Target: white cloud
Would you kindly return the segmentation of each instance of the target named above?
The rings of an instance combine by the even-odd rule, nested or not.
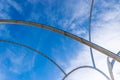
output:
[[[71,21],[71,22],[77,19],[78,19],[78,23],[80,24],[86,20],[84,19],[87,19],[89,15],[88,16],[90,6],[89,3],[89,2],[82,0],[79,1],[75,3],[77,4],[73,4],[75,5],[74,8],[73,15]]]
[[[9,19],[10,18],[9,13],[8,15],[10,8],[9,10],[9,5],[6,3],[6,6],[4,1],[1,1],[0,4],[0,18],[5,18]]]
[[[1,0],[0,3],[0,18],[3,19],[10,19],[11,18],[10,9],[11,11],[10,6],[11,4],[15,9],[16,7],[16,10],[21,12],[22,11],[21,6],[14,1],[10,0],[4,1],[5,0]],[[0,24],[0,37],[3,38],[10,38],[11,36],[10,37],[10,32],[6,26],[7,25]]]
[[[13,47],[11,47],[11,48],[6,50],[6,55],[8,59],[9,59],[11,64],[13,65],[9,67],[9,70],[14,73],[19,74],[24,73],[22,72],[30,71],[34,65],[35,56],[37,55],[30,55],[30,52],[26,51],[22,48],[21,49]],[[19,54],[18,52],[19,50]],[[29,52],[29,56],[28,54]]]
[[[80,69],[74,72],[65,79],[66,80],[106,80],[106,78],[98,72],[92,69],[86,68],[88,69]],[[98,76],[99,76],[99,77],[98,78]]]
[[[5,0],[7,1],[1,0],[0,3],[0,18],[3,19],[10,19],[11,17],[11,13],[10,12],[12,11],[11,6],[13,8],[20,13],[21,13],[23,12],[23,8],[20,4],[15,1],[11,0]]]
[[[0,72],[0,80],[6,80],[6,74],[5,76],[3,72]]]
[[[113,67],[113,71],[115,78],[115,80],[118,80],[120,77],[120,63],[119,62],[115,62],[114,69]]]
[[[17,10],[18,12],[22,13],[23,12],[22,7],[20,4],[15,1],[11,0],[7,0],[6,2],[7,2],[9,6],[11,6]]]
[[[1,10],[0,14],[0,18],[5,18],[9,19],[10,18],[8,14],[6,12],[2,12]]]
[[[74,58],[70,60],[70,65],[69,66],[71,67],[67,68],[66,69],[67,73],[68,72],[73,69],[77,67],[81,66],[85,64],[87,65],[91,65],[90,61],[91,61],[89,57],[90,57],[89,50],[89,48],[85,46],[84,47],[83,49],[79,49],[78,54],[77,54],[75,58],[74,56]]]
[[[63,14],[64,12],[64,17],[62,18],[61,19],[58,24],[61,26],[62,26],[63,29],[79,36],[84,35],[82,34],[86,34],[87,30],[83,28],[85,28],[85,26],[83,26],[85,21],[88,20],[89,14],[90,4],[89,6],[90,1],[78,0],[77,1],[73,0],[68,0],[70,1],[66,1],[64,4],[64,8],[62,10]]]
[[[57,14],[58,13],[60,14],[57,15],[55,14],[51,16],[54,17],[54,15],[56,19],[59,15],[63,15],[58,19],[60,19],[59,22],[62,27],[63,25],[63,28],[71,28],[72,25],[77,24],[81,24],[87,19],[89,15],[88,16],[90,6],[89,3],[89,1],[83,0],[68,0],[61,2],[60,8],[57,9],[59,10],[55,10]],[[51,2],[52,1],[48,1],[49,5],[55,4],[55,1],[54,0]],[[48,15],[49,15],[49,14],[47,11]]]
[[[78,35],[86,34],[87,33],[85,29],[73,29],[72,32],[74,34],[80,36]]]
[[[113,51],[111,52],[117,53],[120,49],[119,50],[120,46],[120,42],[119,44],[120,38],[119,39],[120,33],[120,14],[119,16],[120,12],[120,8],[119,4],[116,3],[112,4],[108,2],[105,4],[104,0],[103,3],[104,1],[104,5],[100,5],[104,7],[109,7],[110,5],[110,8],[111,8],[112,5],[112,9],[110,9],[106,9],[102,8],[104,10],[100,12],[96,14],[97,13],[93,13],[95,14],[95,17],[93,16],[94,19],[92,19],[97,21],[94,22],[93,20],[92,27],[92,40],[93,42],[102,46],[107,49]],[[70,60],[70,67],[66,70],[71,70],[79,65],[79,66],[82,65],[91,64],[90,60],[91,61],[88,57],[90,57],[90,52],[88,48],[84,47],[82,48],[84,48],[81,52],[81,50],[79,51],[78,49],[78,55],[76,55],[76,57]],[[98,68],[104,72],[109,76],[108,70],[107,67],[107,61],[106,63],[107,59],[106,58],[107,56],[102,54],[99,52],[95,50],[93,50],[94,55],[95,59],[95,64],[96,62],[97,68]],[[79,72],[78,71],[72,74],[70,74],[74,76],[69,76],[69,80],[77,80],[81,79],[80,75],[81,75],[85,78],[82,80],[87,80],[91,79],[89,77],[93,75],[94,75],[96,76],[92,76],[96,79],[99,80],[98,78],[100,78],[100,80],[106,80],[99,76],[101,75],[95,75],[97,74],[95,72],[91,72],[91,70],[89,74],[88,73],[89,70],[86,70],[84,74]],[[120,68],[118,67],[116,71],[114,71],[114,73],[115,75],[117,70],[118,72],[116,73],[119,73]],[[117,75],[117,76],[116,80],[118,80],[120,77],[120,76]],[[84,56],[80,55],[83,53]],[[115,76],[116,78],[116,75]]]
[[[3,25],[0,25],[0,37],[3,38],[10,38],[10,33],[8,29]]]
[[[30,1],[32,0],[27,0],[28,2],[33,3],[38,3],[39,1],[38,0],[34,0]]]

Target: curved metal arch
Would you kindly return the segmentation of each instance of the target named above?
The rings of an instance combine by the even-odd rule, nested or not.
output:
[[[42,53],[39,51],[26,45],[16,42],[8,40],[0,40],[0,42],[3,42],[12,44],[21,46],[35,52],[41,55],[51,62],[57,67],[58,67],[59,70],[65,75],[66,75],[65,71],[53,60],[49,57],[43,53]]]
[[[116,60],[112,59],[111,63],[109,57],[107,57],[107,63],[110,76],[112,80],[114,80],[114,79],[113,70],[112,72],[115,62],[115,61]],[[120,55],[120,51],[116,54]]]
[[[113,58],[111,62],[110,62],[112,70],[115,63],[115,60]],[[120,55],[120,51],[116,54],[119,55]],[[110,61],[108,56],[107,59],[109,61]]]
[[[94,4],[94,0],[92,0],[91,6],[90,9],[89,22],[89,40],[91,43],[91,29],[92,17],[93,8]],[[96,67],[96,66],[93,53],[91,46],[90,49],[90,53],[93,66]]]
[[[67,75],[66,74],[62,80],[65,80],[68,76],[74,72],[79,69],[85,68],[89,68],[97,71],[103,75],[105,78],[106,76],[106,79],[110,80],[110,78],[103,72],[97,68],[96,68],[92,66],[82,66],[78,67],[69,72]]]
[[[101,52],[106,55],[111,57],[119,62],[120,62],[120,56],[119,56],[116,54],[98,45],[89,41],[75,35],[60,29],[57,29],[57,28],[45,25],[33,22],[24,21],[16,20],[4,20],[6,19],[2,20],[4,19],[0,20],[0,24],[17,24],[26,25],[35,26],[41,28],[47,29],[61,34],[65,36],[69,37],[82,43],[95,49]]]

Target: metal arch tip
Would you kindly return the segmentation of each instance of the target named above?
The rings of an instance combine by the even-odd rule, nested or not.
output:
[[[92,66],[82,66],[78,67],[72,70],[65,76],[64,76],[62,80],[65,80],[68,76],[74,72],[79,69],[85,68],[89,68],[97,71],[103,75],[106,79],[111,80],[106,74],[97,68],[96,68]]]

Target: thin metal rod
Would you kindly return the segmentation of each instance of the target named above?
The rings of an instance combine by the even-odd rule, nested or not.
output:
[[[114,58],[110,63],[109,57],[107,57],[107,63],[110,76],[112,80],[114,80],[114,79],[113,70],[112,72],[115,62]],[[120,55],[120,51],[116,54]]]
[[[43,53],[42,53],[39,51],[26,45],[16,42],[8,40],[0,40],[0,42],[11,43],[9,44],[18,45],[28,49],[37,53],[44,57],[55,65],[56,65],[56,68],[57,66],[60,71],[61,69],[61,72],[65,75],[66,75],[65,71],[53,60],[49,57]]]
[[[92,66],[81,66],[79,67],[78,67],[69,72],[66,76],[63,76],[65,77],[61,80],[64,80],[71,74],[79,69],[88,68],[95,70],[102,74],[103,76],[109,80],[111,79],[103,72],[97,68],[96,68]]]
[[[114,76],[112,70],[112,66],[110,60],[109,62],[109,57],[107,57],[107,61],[108,69],[111,79],[114,80]]]
[[[111,64],[112,70],[115,63],[115,59],[113,59],[111,63]],[[116,54],[119,55],[120,55],[120,51]]]
[[[58,29],[54,27],[48,26],[41,24],[33,22],[22,21],[16,20],[2,20],[4,19],[0,20],[0,24],[16,24],[27,25],[31,25],[28,27],[33,26],[35,26],[41,28],[47,29],[58,33],[66,36],[78,41],[82,43],[95,49],[110,57],[111,57],[119,62],[120,62],[120,56],[119,56],[116,54],[98,45],[94,43],[90,42],[89,41],[75,35],[60,29]]]
[[[92,2],[90,10],[90,11],[89,24],[89,40],[91,43],[91,26],[92,18],[92,14],[94,2],[94,0],[92,0]],[[93,54],[92,48],[90,46],[90,51],[92,62],[93,66],[96,67]]]

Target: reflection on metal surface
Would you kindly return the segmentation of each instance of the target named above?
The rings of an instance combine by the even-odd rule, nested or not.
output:
[[[106,79],[110,80],[110,79],[105,73],[98,69],[94,67],[90,66],[81,66],[79,67],[74,69],[67,74],[62,80],[65,80],[68,76],[74,72],[79,69],[88,68],[95,70],[102,74]]]
[[[3,19],[5,20],[0,20],[0,24],[19,24],[24,25],[35,26],[41,28],[47,29],[61,34],[71,38],[80,42],[93,48],[97,50],[110,57],[111,57],[116,60],[120,62],[120,56],[119,56],[116,54],[98,45],[94,43],[90,42],[89,41],[75,35],[67,32],[63,30],[58,29],[54,27],[48,26],[41,24],[40,24],[33,22],[22,21],[16,20],[7,20]]]
[[[33,51],[41,55],[47,59],[59,68],[60,71],[61,69],[61,71],[65,76],[66,74],[64,71],[56,62],[46,55],[35,49],[23,44],[16,42],[8,40],[0,40],[0,42],[10,43],[10,44],[22,46],[23,47]]]

